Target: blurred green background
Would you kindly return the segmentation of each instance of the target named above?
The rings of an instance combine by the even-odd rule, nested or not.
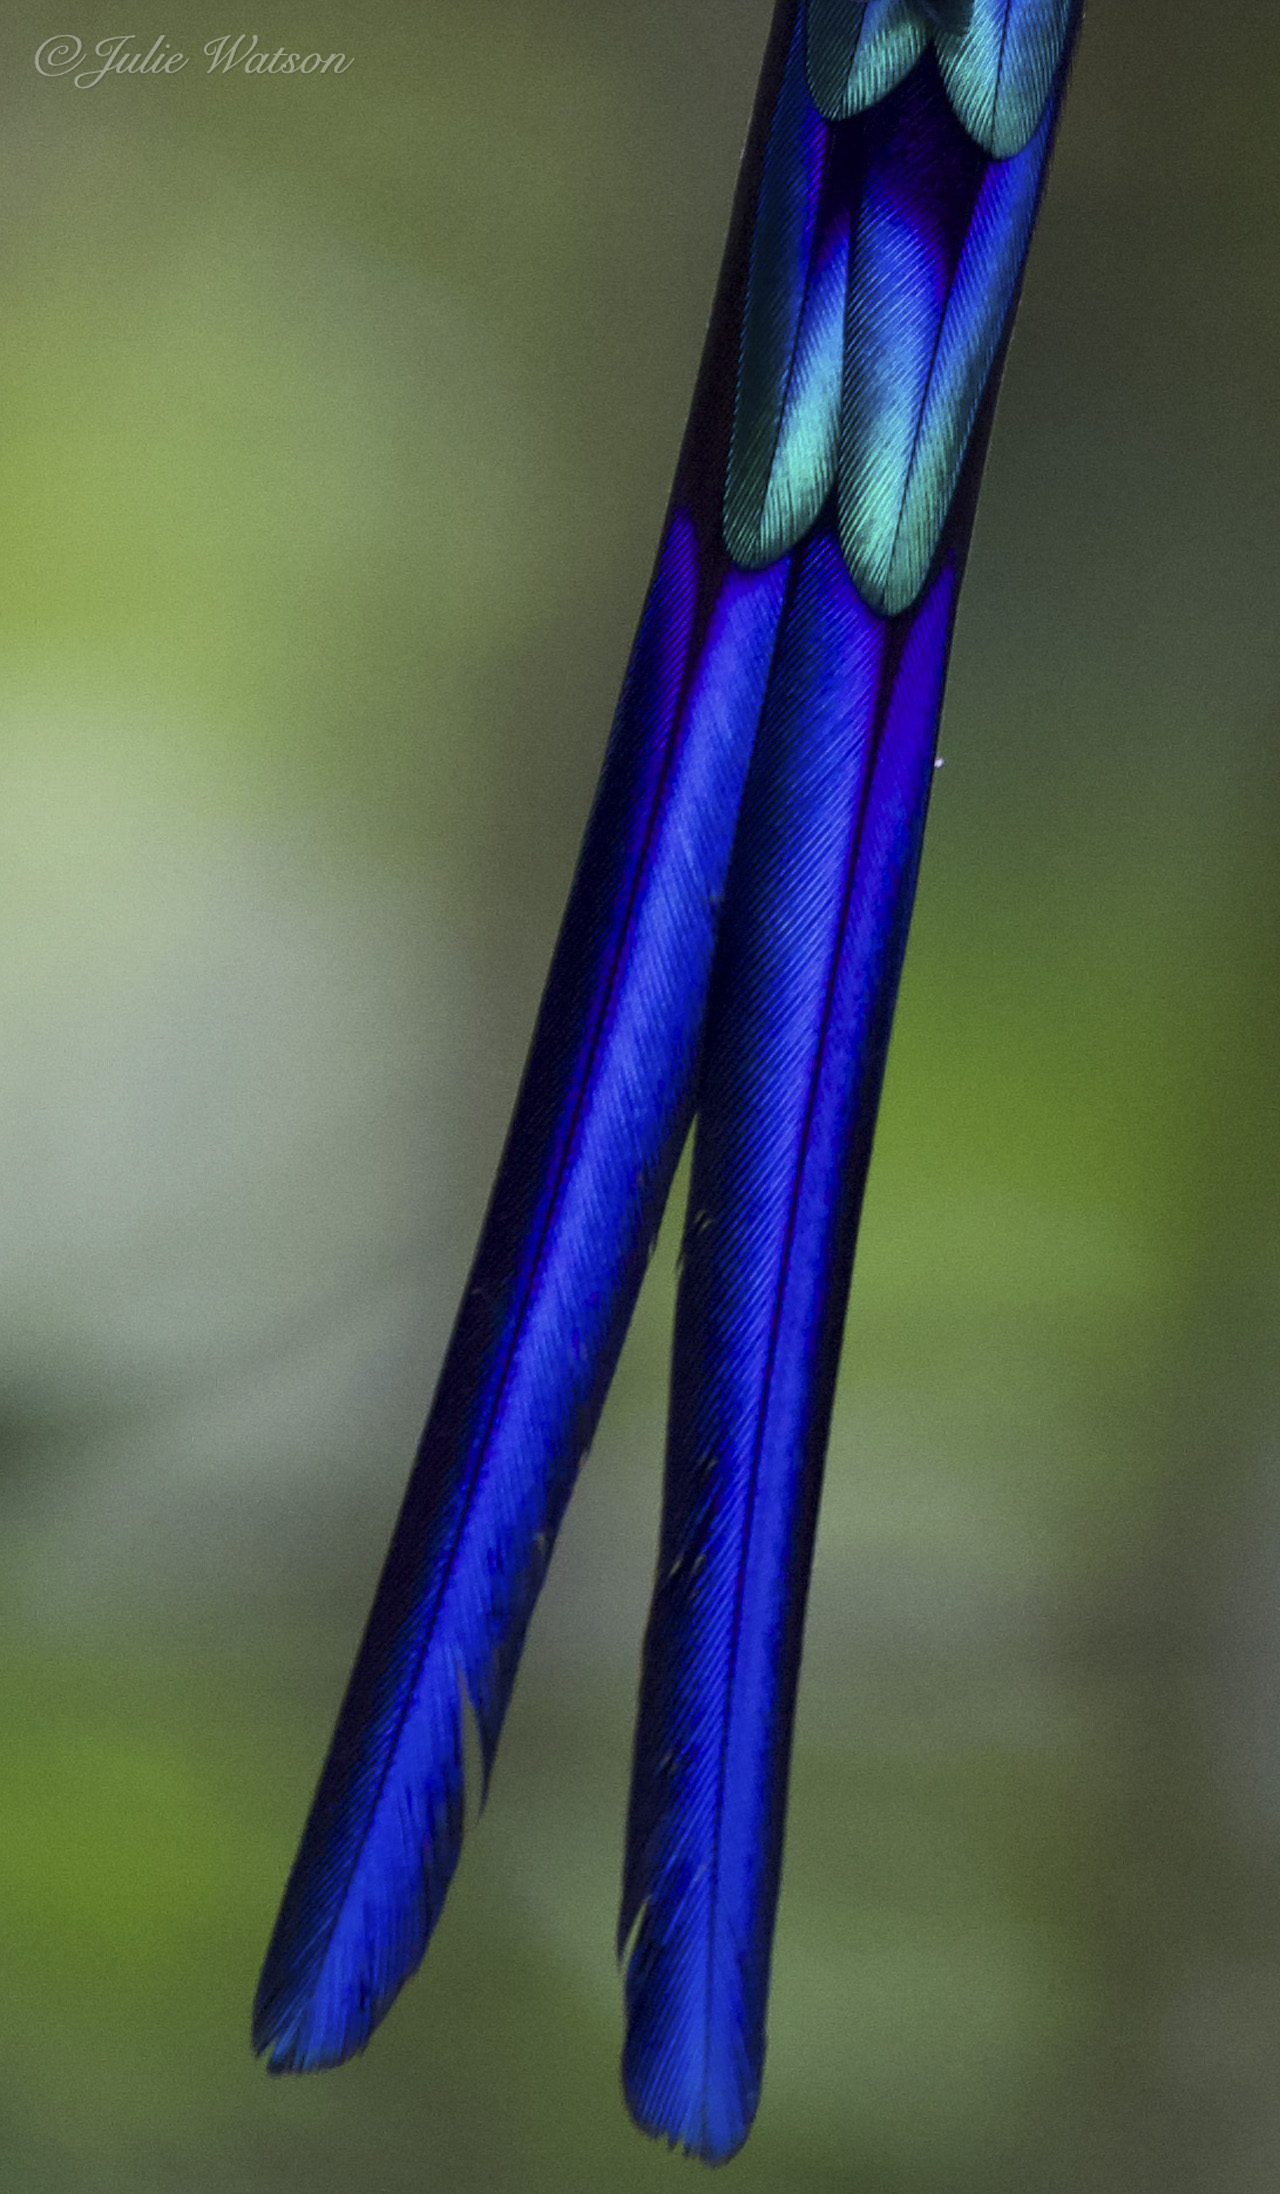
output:
[[[283,5],[240,26],[183,0],[145,17],[17,4],[1,32],[0,431],[0,1414],[0,2178],[16,2194],[657,2189],[697,2170],[631,2132],[616,2092],[621,1993],[611,1953],[639,1640],[653,1556],[674,1239],[668,1230],[538,1615],[485,1816],[427,1963],[361,2062],[319,2081],[270,2083],[247,2053],[251,1990],[474,1240],[653,549],[695,369],[769,8],[759,0],[437,0],[367,11]],[[1258,0],[1231,11],[1094,0],[1008,373],[960,627],[932,824],[865,1221],[810,1618],[764,2104],[734,2186],[878,2194],[1247,2194],[1280,2170],[1280,1267],[1275,1130],[1280,1065],[1276,559],[1280,19]],[[76,88],[33,67],[41,39],[127,30],[194,55],[182,74]],[[342,78],[207,77],[202,45],[242,26],[266,44],[354,55]]]

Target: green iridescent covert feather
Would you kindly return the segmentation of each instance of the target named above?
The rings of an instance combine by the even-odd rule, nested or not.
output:
[[[814,103],[828,120],[842,120],[878,102],[909,72],[933,37],[949,97],[962,124],[977,143],[996,157],[1007,158],[1027,144],[1040,120],[1066,32],[1072,0],[811,0],[808,17],[808,73]]]
[[[1048,143],[1048,129],[1017,157],[988,165],[959,258],[949,278],[936,230],[907,218],[891,172],[873,172],[868,180],[850,272],[839,474],[839,534],[850,575],[868,604],[893,616],[909,607],[924,584],[947,517],[982,394],[998,349],[1030,237]],[[921,166],[928,167],[928,141],[921,148]]]
[[[744,312],[733,427],[725,488],[724,521],[726,544],[736,561],[749,569],[768,566],[810,528],[835,480],[842,380],[848,239],[847,215],[823,246],[816,240],[815,225],[826,139],[808,93],[801,42],[795,39],[787,62],[763,172]]]
[[[914,0],[871,0],[865,5],[850,4],[850,0],[811,0],[808,21],[808,75],[814,102],[827,120],[845,119],[880,101],[908,72],[923,53],[932,29],[927,17]]]
[[[744,305],[724,508],[725,543],[738,564],[759,569],[800,542],[837,485],[840,536],[850,574],[870,608],[896,616],[915,601],[936,553],[981,397],[1000,344],[1034,216],[1049,138],[1045,112],[1073,17],[1071,0],[811,0],[796,10],[792,40],[764,162]],[[856,118],[892,95],[909,136],[919,125],[920,208],[930,203],[929,164],[967,162],[972,170],[972,212],[963,242],[945,238],[920,216],[904,181],[913,159],[901,143],[875,150],[851,209],[830,186],[830,161],[842,130],[868,126]]]
[[[1066,35],[1073,0],[973,0],[968,25],[960,31],[938,27],[935,38],[943,80],[958,118],[975,141],[996,158],[1006,159],[1025,147],[1040,122]]]

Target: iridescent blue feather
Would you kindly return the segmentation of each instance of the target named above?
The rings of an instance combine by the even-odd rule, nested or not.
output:
[[[896,629],[867,609],[850,582],[836,541],[821,534],[802,553],[735,843],[716,965],[677,1313],[665,1508],[637,1737],[620,1936],[639,1923],[627,1975],[626,2094],[638,2122],[714,2162],[733,2154],[749,2129],[758,2097],[793,1712],[811,1551],[857,1220],[925,816],[957,573],[947,560],[912,619]]]
[[[330,2066],[360,2048],[425,1950],[460,1852],[463,1814],[462,1702],[471,1704],[488,1773],[532,1607],[581,1456],[593,1433],[688,1125],[718,907],[787,577],[785,561],[758,577],[701,555],[687,514],[670,518],[480,1245],[367,1629],[264,1967],[255,2008],[255,2043],[278,2072]]]
[[[794,557],[774,670],[745,794],[717,943],[677,1310],[661,1550],[644,1658],[620,1929],[628,1956],[624,2089],[639,2124],[713,2163],[731,2156],[749,2132],[760,2090],[794,1705],[817,1506],[859,1214],[922,837],[951,628],[990,417],[1068,63],[1068,40],[1059,40],[1053,89],[1022,148],[997,160],[962,127],[938,59],[921,39],[919,57],[877,104],[830,121],[810,233],[850,224],[836,487],[804,538],[777,535]],[[863,65],[862,27],[888,27],[892,10],[813,8],[806,61],[844,24],[840,67]],[[747,292],[735,437],[760,303]],[[796,258],[777,256],[787,324],[804,326],[793,288]],[[957,10],[919,7],[938,41],[956,31]],[[812,136],[794,115],[787,126],[816,168]],[[776,135],[767,141],[762,198],[771,190]]]
[[[802,40],[794,36],[769,132],[755,214],[744,303],[724,504],[724,535],[731,556],[752,569],[771,563],[809,529],[827,498],[835,477],[843,365],[848,239],[847,213],[821,219],[829,134],[808,92]]]
[[[973,426],[1019,283],[1040,193],[1052,131],[1048,113],[1027,148],[1008,161],[991,161],[966,137],[939,91],[930,61],[864,124],[869,153],[850,265],[838,489],[841,539],[851,574],[868,602],[892,616],[915,600],[937,551]]]
[[[749,2130],[759,2094],[794,1704],[813,1536],[856,1230],[923,832],[949,641],[987,433],[1079,17],[1077,0],[781,0],[770,41],[710,333],[659,555],[481,1241],[367,1629],[268,1953],[255,2010],[255,2043],[276,2071],[324,2067],[359,2050],[425,1949],[459,1856],[464,1809],[463,1713],[473,1714],[486,1778],[554,1537],[601,1408],[694,1107],[699,1118],[677,1316],[662,1542],[642,1679],[621,1924],[627,1967],[626,2096],[643,2127],[715,2162],[733,2153]]]

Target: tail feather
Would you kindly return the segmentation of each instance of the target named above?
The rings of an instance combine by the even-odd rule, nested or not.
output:
[[[788,56],[762,159],[761,207],[778,195],[788,214],[751,253],[735,397],[734,448],[752,456],[726,492],[726,538],[754,491],[761,543],[792,552],[796,569],[734,850],[713,978],[677,1312],[662,1533],[641,1690],[618,1947],[629,1943],[624,2087],[638,2123],[714,2163],[735,2153],[758,2105],[798,1665],[822,1471],[861,1201],[920,852],[951,630],[985,445],[1079,13],[1075,0],[811,0],[790,13]],[[805,371],[805,328],[832,326],[819,293],[841,223],[849,238],[839,367]],[[791,195],[770,170],[786,152]],[[837,453],[831,458],[831,404],[839,407]]]
[[[802,551],[732,861],[713,991],[678,1302],[665,1505],[636,1744],[620,1937],[637,1930],[627,1975],[626,2095],[638,2122],[714,2162],[731,2155],[747,2134],[758,2098],[793,1712],[810,1557],[855,1234],[926,809],[957,575],[949,558],[912,616],[895,629],[869,611],[850,583],[836,541],[820,536]]]
[[[758,575],[738,573],[700,548],[690,519],[678,510],[669,521],[481,1243],[359,1655],[268,1953],[255,2008],[255,2044],[277,2072],[329,2066],[359,2049],[423,1954],[458,1859],[463,1821],[462,1699],[471,1704],[487,1777],[529,1617],[581,1456],[595,1427],[688,1125],[716,922],[745,771],[763,700],[788,573],[785,561]]]
[[[715,2162],[741,2145],[757,2105],[805,1596],[854,1243],[921,844],[949,640],[987,433],[1082,0],[779,0],[671,509],[481,1241],[370,1618],[263,1969],[253,2037],[275,2072],[332,2065],[359,2049],[423,1954],[458,1859],[464,1814],[463,1710],[471,1707],[487,1779],[533,1603],[612,1373],[695,1102],[700,1116],[678,1308],[661,1554],[646,1643],[620,1932],[629,1941],[625,2091],[641,2125]]]

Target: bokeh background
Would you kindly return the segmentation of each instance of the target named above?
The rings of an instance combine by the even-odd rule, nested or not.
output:
[[[0,1585],[0,2176],[14,2194],[657,2190],[697,2170],[630,2131],[616,2090],[621,1996],[611,1952],[639,1642],[653,1556],[675,1237],[666,1233],[535,1624],[491,1793],[427,1963],[361,2062],[318,2081],[270,2083],[247,2052],[253,1981],[401,1491],[484,1202],[654,545],[697,360],[769,7],[759,0],[440,0],[346,11],[317,0],[232,23],[187,0],[141,15],[14,4],[0,33]],[[1280,2171],[1280,1351],[1277,622],[1280,19],[1272,7],[1094,0],[1008,372],[960,626],[927,854],[867,1206],[812,1604],[763,2110],[733,2185],[816,2194],[1252,2194]],[[194,55],[184,73],[77,88],[33,68],[41,39],[128,29]],[[243,27],[267,45],[354,55],[342,78],[207,77],[202,45]]]

